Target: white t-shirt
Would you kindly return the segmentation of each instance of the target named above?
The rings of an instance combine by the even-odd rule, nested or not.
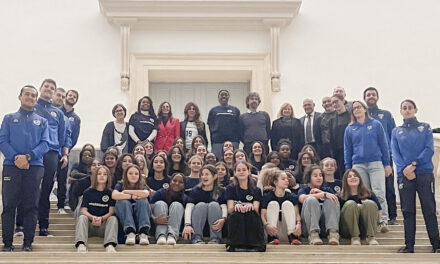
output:
[[[191,149],[191,145],[193,138],[195,138],[198,134],[197,126],[196,126],[195,122],[189,122],[188,120],[187,125],[185,131],[185,145],[186,149]]]
[[[117,145],[121,142],[123,134],[126,128],[126,124],[125,122],[121,124],[116,122],[114,122],[115,130],[116,130],[114,133],[114,139],[115,145]],[[119,153],[123,153],[123,151],[127,143],[127,141],[125,141],[125,143],[116,147],[119,149]]]

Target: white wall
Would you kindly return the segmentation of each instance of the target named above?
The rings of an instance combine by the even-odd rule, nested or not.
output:
[[[398,113],[399,102],[406,97],[413,98],[419,105],[419,119],[430,122],[435,127],[440,126],[440,119],[435,108],[440,92],[438,88],[440,69],[440,18],[440,1],[430,0],[409,1],[405,0],[371,0],[367,1],[353,0],[304,0],[299,15],[289,26],[282,30],[280,46],[281,50],[281,93],[274,94],[273,113],[277,111],[283,101],[292,102],[298,117],[302,115],[302,98],[311,97],[320,105],[321,97],[330,93],[335,86],[340,85],[346,88],[348,99],[360,99],[362,90],[369,86],[378,87],[381,96],[380,103],[382,107],[391,110],[399,124],[401,119]],[[102,128],[111,118],[111,108],[116,102],[128,103],[127,94],[119,90],[120,50],[119,30],[108,23],[100,13],[97,0],[17,0],[0,2],[0,30],[3,34],[0,43],[0,90],[1,94],[0,115],[18,109],[17,93],[20,87],[28,83],[38,86],[45,77],[54,78],[61,87],[80,90],[80,99],[76,108],[83,121],[79,145],[88,142],[99,145]],[[239,52],[264,53],[268,51],[269,37],[268,32],[182,32],[132,31],[131,50],[137,52]]]

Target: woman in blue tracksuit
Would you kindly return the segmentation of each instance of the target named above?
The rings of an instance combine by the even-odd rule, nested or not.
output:
[[[365,185],[371,189],[377,197],[382,208],[379,228],[382,233],[388,232],[387,221],[388,223],[388,210],[385,192],[386,188],[385,181],[385,177],[387,177],[392,173],[392,169],[390,163],[389,145],[382,124],[377,120],[371,118],[368,114],[366,105],[360,101],[354,101],[352,111],[351,109],[352,121],[346,129],[344,136],[344,157],[345,169],[354,169],[358,171]]]
[[[404,218],[405,242],[406,246],[401,248],[398,252],[403,253],[414,253],[416,225],[416,192],[418,193],[425,222],[426,227],[432,248],[433,253],[439,249],[439,233],[436,212],[436,204],[434,196],[434,181],[432,157],[434,153],[433,138],[432,132],[429,124],[420,122],[416,118],[417,108],[415,103],[411,100],[406,100],[402,101],[400,111],[404,119],[404,123],[400,126],[393,129],[391,139],[391,148],[398,174],[398,184],[400,196],[401,206]]]

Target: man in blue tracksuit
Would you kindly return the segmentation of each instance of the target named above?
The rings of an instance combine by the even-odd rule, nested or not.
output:
[[[56,82],[51,79],[45,79],[40,88],[40,96],[35,107],[35,112],[48,120],[49,132],[49,152],[44,157],[44,167],[45,169],[41,189],[38,212],[38,220],[40,229],[39,234],[41,236],[48,236],[48,234],[50,203],[49,197],[52,190],[59,160],[63,163],[67,159],[68,153],[62,153],[61,161],[59,158],[59,153],[65,144],[66,130],[64,116],[63,112],[58,108],[52,105],[51,101],[56,90]]]
[[[392,152],[397,170],[399,191],[402,211],[404,219],[405,242],[406,246],[398,250],[399,253],[410,253],[414,252],[416,225],[416,191],[418,194],[426,227],[433,252],[439,252],[439,234],[438,223],[436,213],[436,203],[434,195],[434,179],[432,157],[434,153],[433,137],[431,127],[426,123],[420,122],[416,119],[415,114],[417,110],[415,103],[411,100],[406,99],[401,103],[401,113],[404,119],[404,124],[392,130],[391,145]]]
[[[66,197],[67,190],[66,189],[66,185],[68,170],[68,154],[73,147],[72,137],[73,135],[73,129],[76,124],[70,120],[74,120],[74,116],[67,117],[66,115],[64,116],[66,128],[66,133],[65,142],[63,146],[60,150],[59,155],[61,158],[57,170],[57,196],[58,200],[57,205],[59,214],[67,214],[64,208]],[[65,114],[64,107],[65,101],[67,100],[66,95],[66,91],[62,88],[58,87],[54,95],[52,102],[54,106],[60,108]],[[78,135],[76,133],[76,141]]]
[[[20,201],[23,203],[24,230],[23,251],[32,251],[32,243],[34,238],[38,212],[38,203],[40,195],[40,185],[44,172],[43,157],[48,151],[49,136],[48,121],[34,112],[34,108],[38,95],[37,89],[33,86],[27,85],[21,89],[19,97],[21,104],[19,111],[5,116],[0,131],[0,151],[4,154],[2,195],[3,199],[2,226],[2,237],[4,245],[3,251],[13,251],[13,235],[15,220],[15,213]]]
[[[377,89],[373,87],[368,87],[370,88],[365,89],[363,93],[364,100],[368,107],[368,114],[375,119],[381,122],[388,140],[390,146],[392,130],[396,127],[395,122],[393,117],[389,111],[378,108],[377,103],[379,96]],[[389,222],[390,225],[394,225],[396,222],[397,213],[396,198],[395,190],[394,185],[394,172],[386,178],[386,198],[388,206]],[[390,163],[391,167],[393,167],[393,161],[391,156]]]

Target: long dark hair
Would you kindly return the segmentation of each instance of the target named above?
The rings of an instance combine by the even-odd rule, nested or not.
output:
[[[343,176],[342,183],[342,189],[340,195],[340,197],[344,200],[348,200],[351,195],[350,191],[350,187],[348,185],[347,181],[349,173],[352,172],[359,178],[359,184],[357,189],[357,193],[358,197],[362,200],[370,197],[371,196],[371,192],[368,188],[368,187],[364,185],[361,177],[359,173],[354,169],[349,169],[347,170],[346,170]]]
[[[297,167],[295,167],[299,169],[295,169],[298,173],[300,175],[304,175],[306,168],[311,166],[303,166],[301,162],[302,158],[306,155],[310,158],[311,162],[311,165],[318,165],[314,163],[313,157],[310,153],[306,152],[300,152],[298,156]]]
[[[143,97],[139,99],[138,104],[138,105],[137,109],[140,114],[141,110],[140,108],[141,104],[141,101],[142,103],[143,99],[147,99],[149,101],[150,105],[150,107],[148,111],[149,112],[149,116],[154,118],[155,120],[156,118],[156,113],[155,115],[152,99],[148,96],[143,96]]]
[[[79,160],[78,171],[83,173],[88,174],[90,173],[91,164],[93,161],[93,159],[96,157],[92,154],[95,154],[89,149],[82,149],[79,155]],[[86,152],[89,152],[91,155],[92,160],[91,161],[90,164],[87,164],[82,161],[82,159],[84,155]]]
[[[179,162],[179,171],[185,173],[186,169],[185,157],[184,153],[182,149],[176,145],[173,145],[169,150],[167,156],[167,171],[169,175],[169,173],[173,167],[174,162],[172,160],[172,154],[174,149],[178,149],[179,153],[181,156],[181,158]]]
[[[236,187],[236,191],[238,194],[239,190],[239,184],[238,180],[235,175],[236,169],[238,165],[243,164],[247,167],[249,172],[248,179],[248,189],[253,196],[256,185],[255,180],[253,180],[251,173],[252,165],[247,162],[243,161],[239,161],[235,163],[233,168],[234,174],[234,178],[233,176],[232,183]]]
[[[195,114],[193,122],[195,123],[198,130],[203,129],[203,123],[200,119],[200,112],[199,108],[195,103],[191,102],[190,102],[188,103],[187,103],[184,109],[184,119],[185,121],[189,121],[188,118],[188,110],[189,110],[191,106],[193,106],[195,110]]]
[[[149,164],[149,169],[148,167],[149,173],[148,177],[154,177],[155,172],[153,168],[154,166],[153,164],[155,159],[158,158],[159,158],[163,159],[164,163],[164,169],[163,176],[166,177],[167,177],[167,170],[168,164],[167,159],[165,159],[161,156],[156,153],[152,158]]]
[[[173,117],[171,105],[169,102],[165,101],[160,104],[158,112],[158,123],[164,122],[165,125],[165,121],[168,120],[172,123],[173,119]],[[167,103],[169,105],[170,109],[168,117],[165,119],[162,112],[162,106]]]
[[[128,153],[125,153],[121,155],[117,161],[116,167],[115,170],[114,177],[116,181],[120,181],[122,178],[124,171],[122,167],[123,159],[128,156],[131,158],[132,162],[132,164],[136,164],[137,166],[137,162],[132,154]]]
[[[307,167],[304,173],[303,183],[305,184],[309,184],[311,179],[311,176],[314,170],[320,170],[323,176],[323,182],[321,186],[319,187],[322,187],[323,186],[325,181],[324,176],[324,174],[322,168],[318,165],[312,165]]]
[[[127,168],[123,173],[122,181],[123,189],[124,190],[144,190],[145,186],[146,185],[142,176],[142,172],[139,166],[134,164],[132,164],[127,167]],[[139,173],[139,178],[135,185],[134,189],[130,188],[130,184],[128,180],[128,170],[132,168],[135,168]]]
[[[230,170],[227,165],[222,161],[220,161],[215,164],[215,167],[220,166],[224,166],[224,167],[226,170],[226,175],[224,177],[223,182],[219,180],[221,179],[218,176],[218,180],[219,184],[225,187],[223,184],[226,183],[226,185],[229,184],[230,180],[231,181],[230,177],[231,178]],[[218,174],[218,169],[217,172]]]
[[[252,149],[255,144],[259,144],[260,145],[262,149],[261,162],[264,163],[266,162],[266,151],[264,146],[262,142],[260,141],[254,141],[251,146],[251,152],[249,156],[250,160],[253,162],[255,162],[254,153],[253,154]]]
[[[213,201],[217,201],[220,195],[220,188],[218,180],[215,180],[212,192],[211,197]],[[214,176],[217,174],[217,170],[215,166],[208,164],[209,165],[204,165],[200,171],[200,177],[202,176],[203,170],[207,170],[212,174],[210,175]],[[203,187],[203,183],[200,181],[201,182],[196,185],[201,188]]]
[[[304,145],[300,152],[307,152],[306,149],[309,148],[312,150],[313,154],[313,156],[311,156],[311,159],[312,163],[317,164],[319,164],[320,160],[319,154],[318,153],[314,147],[311,145],[307,144],[305,145]]]

